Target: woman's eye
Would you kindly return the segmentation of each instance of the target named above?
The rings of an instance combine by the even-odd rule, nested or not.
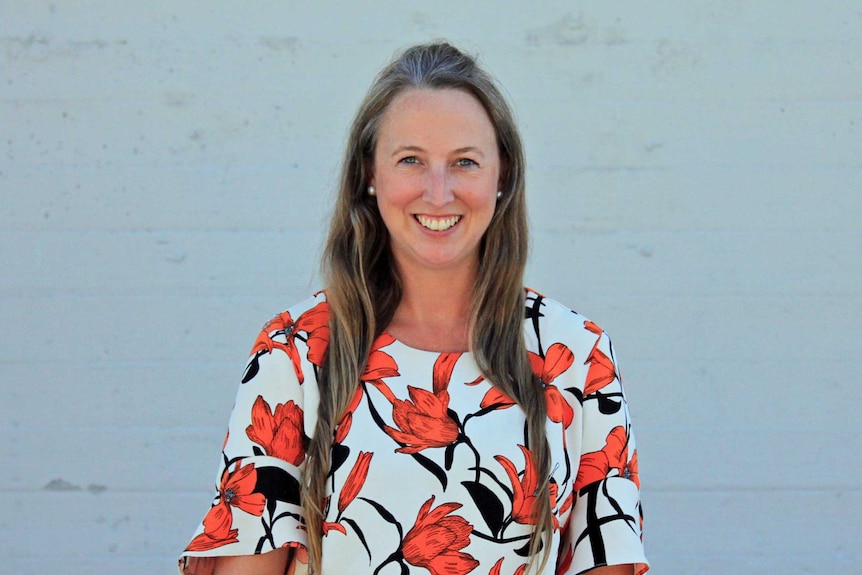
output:
[[[462,158],[457,161],[457,164],[461,167],[469,167],[478,165],[474,160],[467,158]]]
[[[409,164],[417,164],[419,161],[417,157],[413,156],[408,156],[410,157],[401,158],[400,163]]]

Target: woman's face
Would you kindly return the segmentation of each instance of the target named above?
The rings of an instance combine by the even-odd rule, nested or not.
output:
[[[475,270],[478,260],[479,245],[494,213],[500,181],[500,159],[495,130],[485,110],[476,98],[464,91],[449,89],[411,89],[396,97],[382,117],[374,156],[373,175],[370,182],[375,187],[379,211],[390,234],[390,246],[402,275],[432,270]]]

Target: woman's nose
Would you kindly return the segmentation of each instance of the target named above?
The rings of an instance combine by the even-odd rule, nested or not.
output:
[[[438,206],[442,206],[452,201],[454,197],[448,172],[445,168],[439,167],[435,167],[428,170],[423,197],[424,200],[433,205]]]

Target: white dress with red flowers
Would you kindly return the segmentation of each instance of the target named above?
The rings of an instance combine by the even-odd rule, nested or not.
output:
[[[525,416],[520,408],[483,378],[470,353],[437,353],[410,348],[385,333],[375,341],[360,387],[335,432],[323,544],[323,570],[325,574],[424,575],[522,575],[526,562],[537,478],[525,434]],[[632,563],[640,574],[648,569],[642,546],[637,457],[629,414],[608,336],[594,323],[537,293],[528,290],[524,331],[533,369],[545,386],[548,409],[547,431],[552,457],[550,488],[555,527],[547,574],[574,575],[596,566]],[[306,539],[298,494],[307,438],[314,430],[318,401],[317,374],[328,344],[328,306],[322,293],[269,321],[255,343],[232,412],[212,505],[179,562],[185,575],[204,575],[212,570],[212,557],[261,553],[280,547],[296,547],[301,557]]]

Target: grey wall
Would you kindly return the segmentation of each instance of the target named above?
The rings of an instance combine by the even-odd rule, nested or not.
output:
[[[591,317],[615,336],[639,438],[648,551],[657,574],[862,573],[860,462],[862,268],[862,1],[542,2],[446,2],[429,5],[365,1],[310,8],[294,2],[0,2],[0,555],[9,574],[173,573],[176,558],[208,505],[221,439],[247,352],[264,320],[320,287],[315,264],[348,121],[373,75],[399,47],[444,36],[480,54],[508,91],[520,118],[527,147],[534,244],[529,284]]]

